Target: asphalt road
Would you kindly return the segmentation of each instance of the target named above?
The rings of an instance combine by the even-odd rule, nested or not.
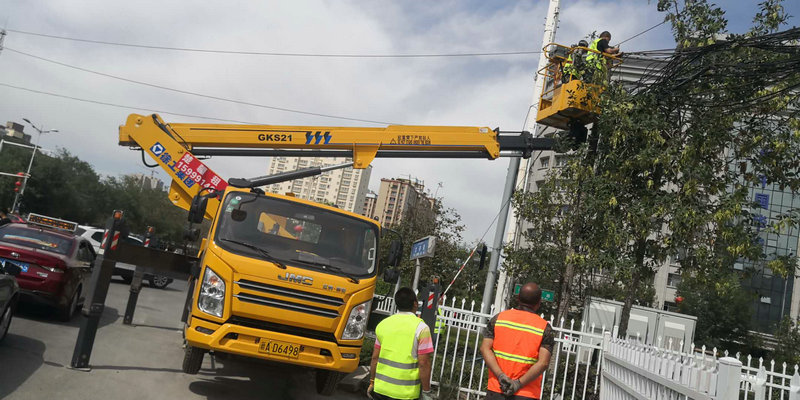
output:
[[[118,281],[112,281],[92,355],[90,373],[66,368],[70,363],[82,316],[77,316],[69,323],[58,322],[50,309],[22,303],[12,322],[7,338],[0,346],[0,399],[99,399],[215,399],[362,399],[367,397],[338,390],[333,396],[325,397],[316,394],[313,374],[308,370],[292,366],[262,363],[236,357],[214,360],[207,354],[200,374],[192,376],[181,372],[183,356],[180,316],[186,288],[186,282],[174,282],[164,290],[144,287],[140,295],[133,326],[124,326],[122,322],[129,287]]]

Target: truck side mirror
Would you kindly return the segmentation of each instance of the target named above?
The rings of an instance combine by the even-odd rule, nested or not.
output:
[[[201,230],[198,228],[188,228],[184,230],[183,239],[187,241],[194,242],[198,240],[200,236]]]
[[[396,284],[400,276],[400,271],[396,268],[387,268],[384,272],[383,276],[383,280],[387,283],[392,284]]]
[[[397,267],[401,260],[403,248],[402,243],[399,239],[395,239],[391,241],[389,248],[387,260],[387,265],[390,267]]]
[[[188,221],[191,223],[201,223],[203,222],[208,202],[208,198],[200,194],[193,196],[188,215]]]

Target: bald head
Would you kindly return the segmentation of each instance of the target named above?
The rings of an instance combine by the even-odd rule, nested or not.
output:
[[[533,307],[538,306],[541,300],[542,291],[536,283],[530,282],[523,285],[519,292],[518,299],[520,303]]]

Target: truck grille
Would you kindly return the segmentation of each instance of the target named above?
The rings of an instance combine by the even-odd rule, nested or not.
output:
[[[331,342],[336,342],[336,338],[332,333],[292,326],[276,323],[237,316],[233,316],[226,322],[233,324],[247,327],[298,336]]]
[[[282,287],[263,283],[246,280],[234,281],[240,288],[272,295],[291,297],[296,299],[319,303],[322,305],[340,307],[344,304],[343,300],[335,297],[315,294],[295,289]],[[306,313],[328,318],[336,318],[340,315],[338,310],[310,305],[248,293],[241,292],[233,296],[241,301],[257,304],[293,311]]]

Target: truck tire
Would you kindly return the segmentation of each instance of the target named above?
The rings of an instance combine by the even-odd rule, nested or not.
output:
[[[205,350],[200,348],[194,347],[187,343],[185,349],[185,354],[183,362],[182,369],[184,373],[194,375],[198,373],[202,365],[204,356],[205,354]]]
[[[335,390],[337,385],[342,378],[343,374],[334,371],[318,369],[316,372],[316,385],[317,393],[325,396],[329,396],[333,394]]]

